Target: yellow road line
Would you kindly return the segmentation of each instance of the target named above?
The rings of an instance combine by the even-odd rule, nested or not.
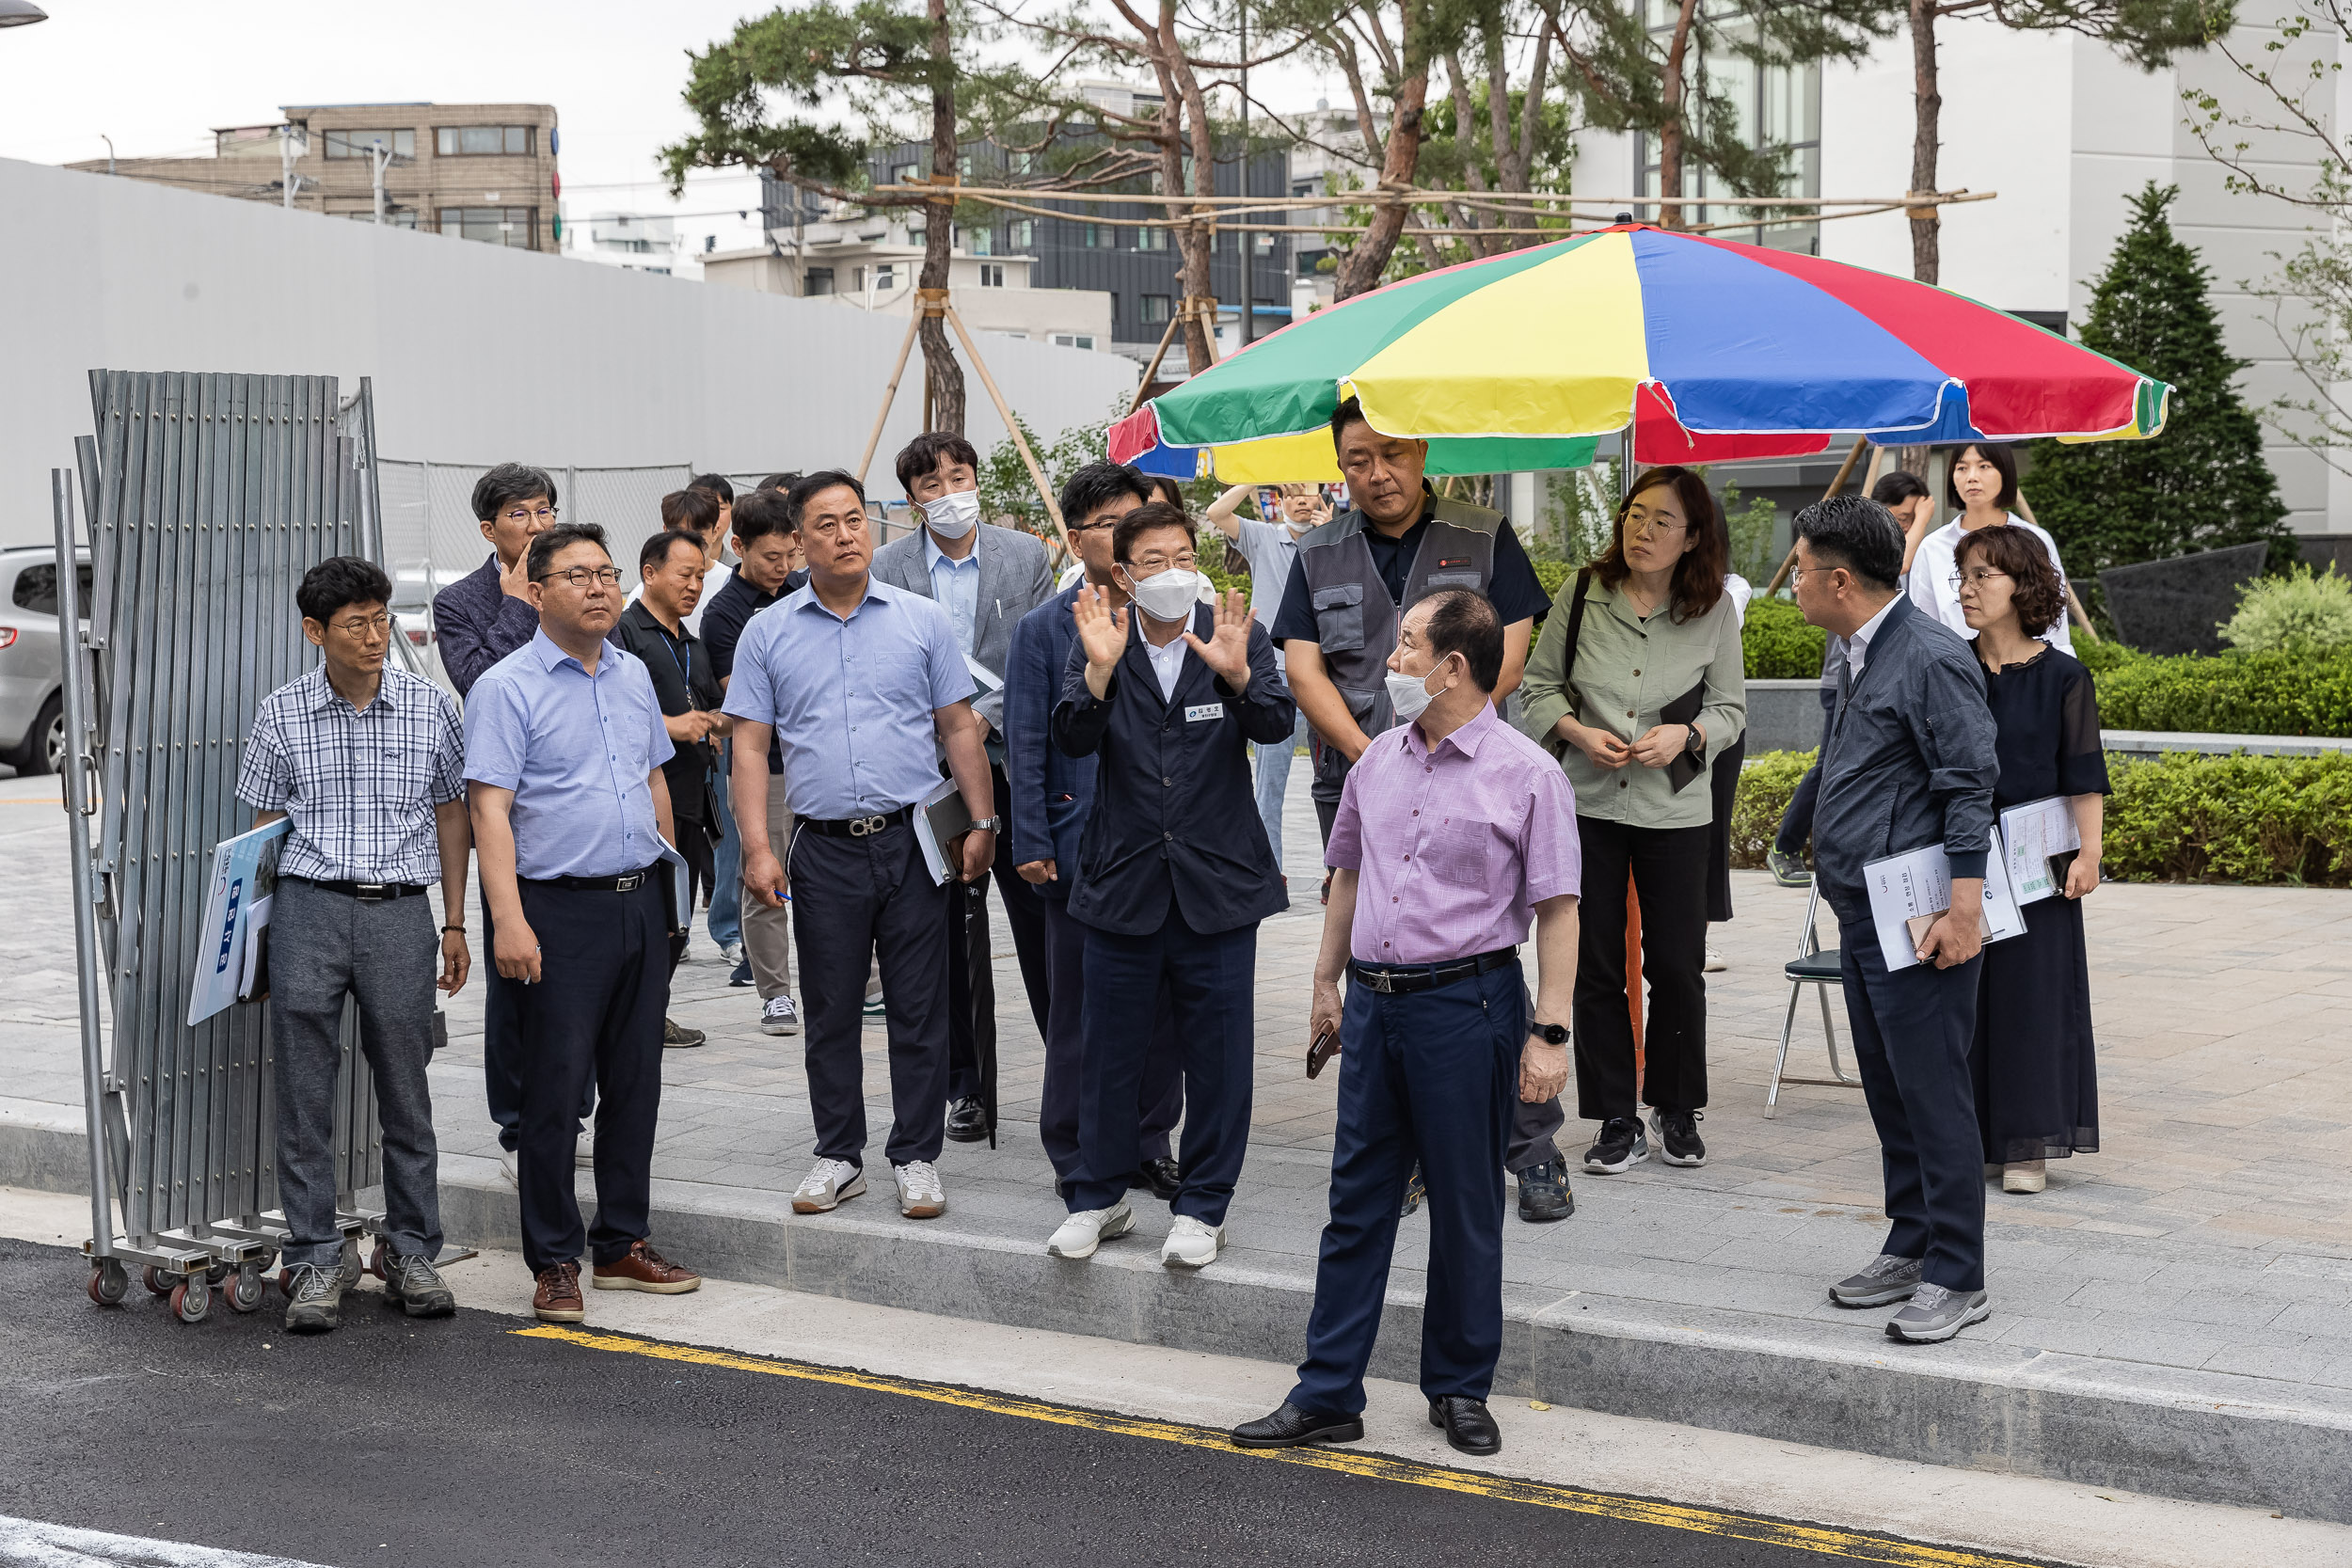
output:
[[[542,1323],[512,1332],[521,1337],[553,1340],[586,1348],[882,1392],[996,1414],[1209,1449],[1238,1457],[1266,1459],[1363,1477],[1803,1550],[1903,1568],[2029,1568],[2017,1560],[1970,1551],[1907,1543],[1866,1534],[1466,1471],[1388,1456],[1320,1446],[1283,1449],[1239,1449],[1222,1432],[856,1370],[707,1349]]]

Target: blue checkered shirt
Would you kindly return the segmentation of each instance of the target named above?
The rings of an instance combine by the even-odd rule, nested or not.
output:
[[[434,808],[463,796],[463,743],[459,717],[453,700],[428,681],[388,664],[377,698],[360,711],[332,689],[322,667],[275,690],[260,704],[239,771],[237,795],[258,809],[284,811],[294,824],[278,865],[280,874],[321,880],[432,884],[440,879]]]

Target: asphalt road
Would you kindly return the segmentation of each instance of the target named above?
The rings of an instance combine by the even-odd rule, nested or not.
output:
[[[1772,1568],[1891,1560],[1974,1568],[1989,1559],[1851,1544],[1826,1553],[1697,1527],[1659,1525],[1454,1488],[1455,1473],[1400,1466],[1391,1480],[1254,1457],[1167,1435],[1137,1435],[903,1392],[673,1359],[515,1333],[528,1323],[479,1312],[418,1323],[383,1309],[369,1280],[334,1335],[294,1340],[280,1330],[276,1294],[262,1312],[183,1325],[135,1283],[125,1308],[100,1309],[82,1293],[87,1267],[72,1253],[0,1239],[0,1515],[355,1568],[370,1565],[834,1565],[1179,1563],[1318,1565],[1597,1563],[1613,1567]]]

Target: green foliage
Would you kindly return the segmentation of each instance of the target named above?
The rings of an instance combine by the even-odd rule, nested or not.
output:
[[[2030,492],[2038,520],[2055,535],[2070,572],[2085,577],[2106,568],[2254,540],[2273,541],[2273,560],[2291,561],[2296,551],[2280,526],[2286,511],[2263,452],[2262,427],[2239,395],[2234,380],[2251,362],[2230,355],[2208,291],[2212,275],[2194,249],[2174,236],[2166,213],[2179,190],[2149,183],[2131,202],[2134,216],[2095,289],[2080,331],[2082,345],[2172,385],[2168,425],[2155,439],[2067,444],[2050,439],[2032,443]]]
[[[1794,789],[1818,756],[1816,751],[1793,752],[1781,751],[1756,753],[1746,758],[1736,793],[1730,831],[1730,864],[1740,869],[1762,868]]]
[[[1749,605],[1742,633],[1745,678],[1753,679],[1815,679],[1820,674],[1825,653],[1827,634],[1807,623],[1794,602],[1758,594]]]
[[[1050,517],[1009,434],[984,456],[978,475],[982,515],[992,519],[1006,519],[1051,542],[1056,538]],[[1050,446],[1041,444],[1024,420],[1020,424],[1057,496],[1061,486],[1079,467],[1103,459],[1108,419],[1065,430]]]
[[[2105,868],[2118,879],[2273,882],[2352,887],[2352,755],[2339,753],[2312,758],[2169,753],[2142,761],[2109,760],[2113,793],[2106,809]]]
[[[2216,657],[2194,655],[2160,657],[2130,654],[2098,678],[2097,690],[2103,723],[2112,729],[2251,735],[2352,736],[2352,647],[2327,653],[2229,653]]]
[[[1776,568],[1772,547],[1778,510],[1768,497],[1756,496],[1740,504],[1740,493],[1735,483],[1725,483],[1719,499],[1726,520],[1729,542],[1728,570],[1744,578],[1760,592]]]
[[[2074,655],[2094,676],[2102,678],[2130,660],[2145,657],[2112,637],[2104,637],[2096,641],[2077,637],[2074,643]]]
[[[2249,584],[2241,595],[2238,611],[2219,628],[2222,641],[2248,652],[2288,651],[2310,652],[2352,646],[2352,580],[2339,575],[2331,562],[2326,574],[2317,574],[2306,563],[2285,577],[2265,577]]]
[[[2120,880],[2215,881],[2352,886],[2352,754],[2299,758],[2178,752],[2142,761],[2108,756],[2113,793],[2105,808],[2104,869]],[[1816,753],[1777,752],[1751,755],[1741,774],[1732,819],[1731,863],[1736,868],[1760,869],[1791,794]]]
[[[1531,562],[1535,575],[1549,600],[1556,601],[1563,587],[1577,568],[1566,561],[1556,559],[1533,559]]]

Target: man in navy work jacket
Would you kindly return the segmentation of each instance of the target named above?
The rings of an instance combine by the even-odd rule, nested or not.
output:
[[[1040,1110],[1039,1134],[1058,1180],[1069,1180],[1076,1168],[1082,1073],[1085,927],[1068,914],[1068,897],[1077,871],[1079,837],[1095,798],[1096,758],[1068,756],[1051,744],[1050,720],[1076,638],[1073,606],[1083,586],[1107,595],[1114,611],[1129,602],[1113,568],[1111,540],[1118,521],[1151,499],[1147,483],[1133,467],[1105,462],[1084,466],[1065,483],[1060,498],[1062,515],[1086,578],[1025,615],[1012,631],[1003,705],[1009,857],[1019,877],[1041,895],[1045,924],[1044,956],[1049,1001],[1043,1034],[1046,1053]],[[1141,1173],[1159,1200],[1176,1197],[1180,1180],[1168,1138],[1182,1111],[1182,1059],[1170,1017],[1162,1006],[1141,1081]]]
[[[1844,989],[1859,1069],[1883,1151],[1885,1212],[1892,1225],[1881,1255],[1861,1272],[1829,1288],[1834,1303],[1855,1308],[1908,1303],[1885,1326],[1891,1338],[1939,1343],[1990,1314],[1983,1267],[1984,1194],[1969,1053],[1976,1028],[1982,907],[1998,761],[1980,666],[1969,644],[1899,593],[1903,536],[1881,504],[1856,496],[1817,502],[1797,515],[1794,586],[1802,613],[1846,643],[1814,820],[1817,880],[1839,921]],[[1881,950],[1866,888],[1866,866],[1889,855],[1940,843],[1947,857],[1951,905],[1920,937],[1915,962],[1890,970]]]
[[[1212,609],[1200,603],[1194,527],[1179,507],[1155,501],[1134,509],[1113,530],[1113,556],[1133,610],[1115,610],[1089,588],[1073,604],[1077,641],[1051,724],[1055,745],[1072,756],[1099,755],[1096,800],[1082,835],[1069,914],[1086,927],[1083,1028],[1087,1061],[1077,1173],[1061,1186],[1070,1215],[1048,1243],[1055,1256],[1081,1258],[1135,1225],[1124,1196],[1139,1166],[1137,1093],[1151,1036],[1136,1023],[1159,1010],[1162,988],[1184,1046],[1186,1108],[1180,1190],[1162,1263],[1197,1270],[1216,1260],[1247,1142],[1252,1096],[1255,937],[1258,923],[1288,903],[1254,800],[1248,746],[1293,734],[1296,708],[1274,664],[1270,641],[1238,591]]]

